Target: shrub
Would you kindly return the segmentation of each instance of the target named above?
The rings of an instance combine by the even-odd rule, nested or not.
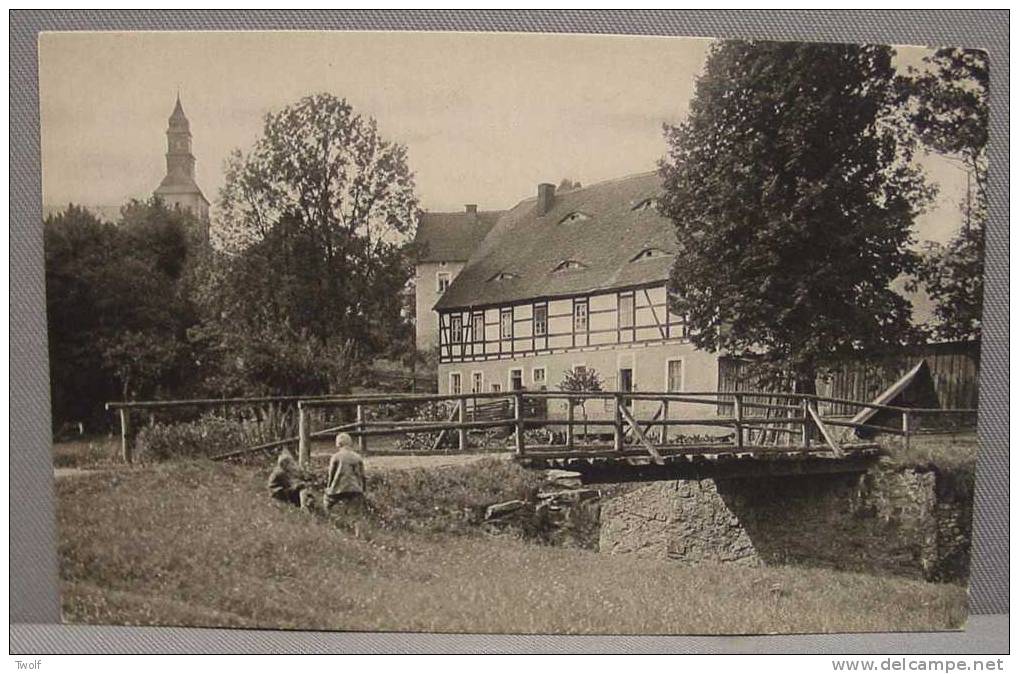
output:
[[[276,437],[271,428],[254,420],[232,420],[208,414],[194,421],[171,424],[158,423],[140,429],[137,439],[138,457],[144,461],[162,461],[189,458],[203,458],[272,441]]]

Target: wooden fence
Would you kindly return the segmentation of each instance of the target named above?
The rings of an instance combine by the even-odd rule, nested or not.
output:
[[[371,437],[425,433],[456,434],[458,450],[468,450],[468,431],[502,428],[512,432],[512,449],[519,456],[646,456],[660,464],[662,451],[691,452],[750,452],[778,447],[796,447],[804,451],[824,451],[841,458],[844,438],[834,431],[841,428],[903,436],[905,443],[917,432],[916,419],[925,415],[975,414],[976,409],[909,408],[815,395],[751,391],[725,392],[578,392],[522,391],[452,395],[386,394],[308,398],[297,400],[298,435],[253,447],[234,450],[213,458],[224,458],[296,443],[300,464],[309,464],[312,439],[346,431],[356,438],[361,452],[368,452]],[[193,406],[223,407],[276,399],[234,399],[220,400],[107,403],[107,408],[120,413],[124,461],[132,461],[131,413],[140,410]],[[449,411],[447,418],[435,420],[392,419],[374,415],[372,408],[391,409],[396,405],[442,403]],[[732,432],[703,446],[670,445],[669,429],[682,426],[709,427]],[[823,416],[822,406],[835,404],[858,410],[879,410],[881,424],[872,419],[863,422]],[[613,419],[600,420],[576,419],[574,409],[587,400],[604,400],[613,407]],[[315,429],[313,420],[325,410],[346,409],[351,422]],[[612,439],[608,444],[578,439],[573,430],[578,427],[607,427]],[[529,428],[562,428],[561,441],[550,435],[547,443],[528,445],[525,431]],[[568,418],[549,420],[544,412],[552,398],[567,401]],[[651,418],[637,419],[631,409],[633,401],[652,401],[659,404]],[[707,414],[693,417],[680,407],[700,406]],[[732,410],[728,415],[716,413],[722,405]],[[883,420],[890,418],[900,420],[894,426]]]
[[[978,397],[980,362],[980,341],[926,344],[862,358],[847,359],[828,377],[818,378],[816,386],[817,394],[835,399],[860,400],[872,400],[922,360],[928,365],[934,398],[927,397],[922,403],[926,406],[947,409],[972,409],[978,407]],[[761,386],[750,374],[751,360],[723,356],[718,362],[718,391],[761,390]],[[832,404],[830,412],[834,414],[854,414],[852,406]],[[783,392],[788,392],[790,387],[778,387]]]

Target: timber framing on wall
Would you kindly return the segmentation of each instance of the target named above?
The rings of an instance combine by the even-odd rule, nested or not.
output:
[[[687,341],[685,320],[668,310],[666,290],[662,282],[606,291],[581,294],[565,297],[528,299],[502,305],[445,310],[439,314],[439,354],[441,363],[484,361],[561,353],[579,349],[599,349],[623,346],[646,346],[661,343]]]

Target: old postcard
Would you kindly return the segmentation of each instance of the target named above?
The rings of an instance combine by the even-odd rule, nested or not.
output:
[[[39,50],[46,284],[62,607],[66,622],[342,630],[584,634],[749,634],[957,629],[966,620],[974,479],[988,168],[988,58],[972,49],[589,35],[395,32],[42,33]]]

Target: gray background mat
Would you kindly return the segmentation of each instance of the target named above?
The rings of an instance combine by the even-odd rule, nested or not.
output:
[[[338,651],[659,652],[672,651],[849,652],[1002,652],[1008,650],[1007,617],[1008,605],[1008,477],[1008,172],[1009,16],[1007,11],[524,11],[187,11],[11,11],[10,16],[10,469],[10,613],[11,627],[11,652],[277,652]],[[37,41],[39,31],[72,30],[454,30],[668,35],[957,46],[987,49],[991,59],[990,223],[988,227],[979,428],[982,443],[977,475],[970,611],[974,616],[963,633],[764,637],[524,637],[281,632],[194,629],[54,626],[60,619],[56,561],[41,223]]]

